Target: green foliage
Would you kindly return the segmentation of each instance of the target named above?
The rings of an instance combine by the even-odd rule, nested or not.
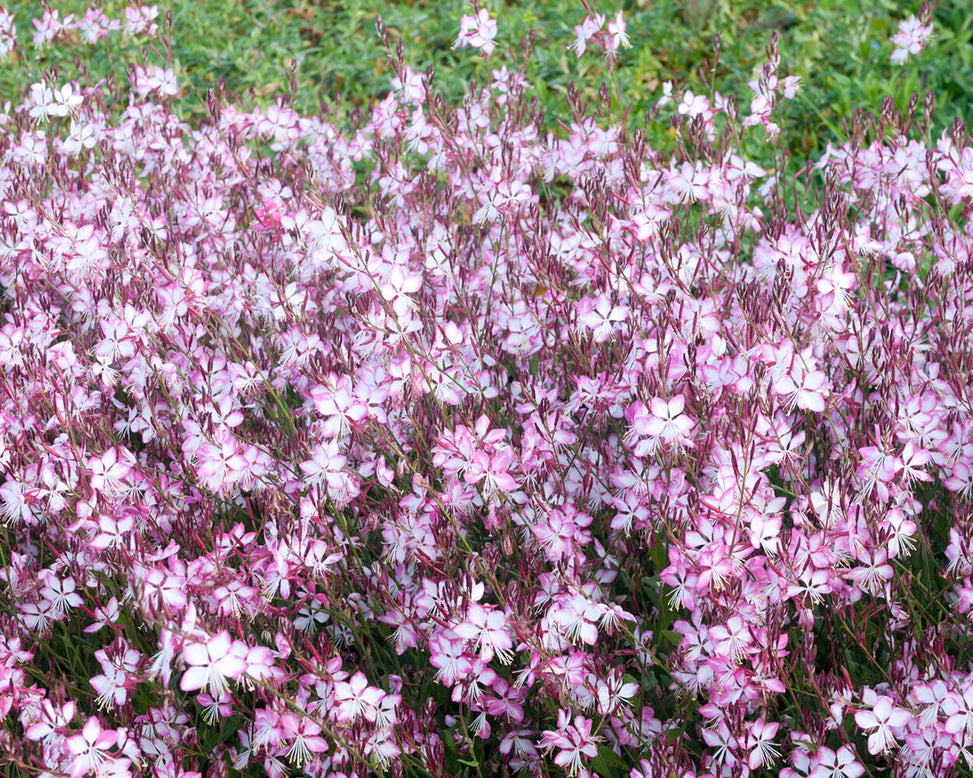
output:
[[[470,9],[462,0],[410,0],[394,3],[377,0],[201,0],[176,0],[161,5],[160,27],[167,9],[173,17],[171,64],[187,93],[176,108],[187,118],[205,114],[204,94],[224,78],[230,91],[264,106],[287,94],[298,111],[313,113],[341,98],[343,105],[362,107],[387,93],[393,72],[374,25],[375,15],[383,15],[392,47],[402,46],[406,62],[418,71],[435,70],[435,86],[449,101],[460,101],[471,78],[484,84],[496,67],[522,61],[521,42],[533,29],[536,37],[528,74],[550,129],[567,116],[564,98],[571,83],[578,84],[583,98],[593,99],[602,80],[613,86],[619,114],[627,105],[629,125],[642,126],[667,80],[698,93],[711,94],[711,88],[738,96],[738,107],[745,113],[749,81],[774,31],[779,35],[783,74],[802,76],[803,90],[788,106],[786,133],[793,159],[802,160],[819,156],[828,141],[844,138],[843,123],[859,108],[878,114],[886,94],[900,95],[898,109],[905,111],[909,93],[935,89],[939,121],[934,128],[937,133],[957,116],[969,117],[973,92],[973,19],[959,0],[944,0],[935,13],[935,40],[917,59],[896,67],[889,60],[897,22],[918,10],[917,3],[828,0],[789,3],[754,0],[630,0],[595,5],[605,15],[624,8],[633,48],[621,52],[617,72],[611,75],[604,59],[594,50],[579,59],[567,48],[586,10],[575,0],[485,2],[499,24],[498,51],[487,60],[468,49],[452,51],[461,16]],[[142,52],[141,45],[113,36],[95,46],[82,64],[73,62],[64,47],[49,47],[38,54],[30,41],[33,30],[30,19],[41,12],[35,1],[17,0],[7,6],[17,19],[21,49],[0,73],[0,90],[12,99],[54,65],[62,81],[77,77],[81,66],[95,79],[124,76]],[[87,4],[81,0],[58,3],[61,14],[82,14]],[[715,73],[706,76],[713,58],[713,37],[721,33],[721,56]],[[105,0],[104,11],[114,18],[123,17],[125,2]],[[649,132],[649,143],[663,144],[661,128]],[[757,147],[753,153],[770,163],[768,149]],[[163,50],[156,52],[161,65],[169,56]]]

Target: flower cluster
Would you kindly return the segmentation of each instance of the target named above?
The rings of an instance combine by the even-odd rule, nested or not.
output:
[[[673,146],[653,149],[642,132],[580,110],[559,134],[545,133],[525,72],[503,68],[455,109],[427,93],[433,81],[397,60],[392,92],[365,112],[300,116],[282,99],[267,110],[249,109],[214,90],[207,119],[188,126],[172,110],[185,91],[169,62],[146,61],[113,86],[40,81],[0,116],[0,696],[4,755],[20,774],[114,777],[247,774],[332,776],[489,774],[818,778],[870,774],[941,775],[973,762],[973,380],[973,142],[963,126],[930,138],[931,98],[902,117],[892,107],[804,172],[809,197],[795,208],[791,174],[766,170],[745,152],[782,132],[779,97],[792,97],[798,81],[781,76],[775,41],[753,82],[750,114],[739,118],[732,99],[667,90]],[[98,7],[79,20],[50,11],[34,23],[36,45],[86,45],[106,35],[158,35],[155,8],[139,5],[114,19]],[[611,27],[591,8],[574,50],[599,35],[616,50],[627,40],[620,13]],[[497,26],[483,10],[463,23],[460,41],[489,53]],[[13,22],[0,13],[0,46],[16,40]]]
[[[486,8],[479,8],[476,16],[463,15],[461,22],[460,34],[453,48],[468,46],[481,50],[484,55],[491,55],[495,49],[496,45],[494,40],[498,30],[498,26],[496,20],[492,18]]]
[[[933,26],[928,21],[931,11],[929,4],[924,4],[920,16],[925,22],[912,15],[898,24],[898,31],[890,38],[896,48],[891,56],[891,61],[896,64],[903,64],[909,57],[918,55],[925,47],[933,33]]]
[[[590,42],[596,41],[604,51],[610,63],[614,64],[620,49],[631,47],[631,42],[627,32],[627,27],[624,17],[623,10],[619,10],[613,20],[606,25],[606,16],[595,11],[583,0],[583,4],[590,12],[579,25],[575,27],[575,39],[568,47],[579,59],[584,55]]]

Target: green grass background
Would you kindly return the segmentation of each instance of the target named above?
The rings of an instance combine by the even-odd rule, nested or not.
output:
[[[232,92],[263,106],[297,87],[291,101],[300,112],[315,113],[341,96],[342,106],[363,106],[387,93],[392,72],[384,48],[375,31],[374,16],[383,15],[393,45],[402,42],[407,63],[419,72],[433,67],[436,87],[454,102],[461,99],[471,78],[485,83],[502,63],[512,68],[521,58],[520,39],[534,29],[537,43],[527,72],[551,128],[568,114],[563,95],[572,81],[591,98],[609,74],[603,57],[591,49],[580,61],[567,48],[585,12],[579,0],[484,2],[499,24],[498,51],[486,61],[469,49],[452,50],[461,17],[471,7],[460,0],[412,0],[404,3],[373,0],[183,0],[161,4],[160,25],[167,10],[173,15],[171,62],[186,92],[176,108],[186,119],[207,114],[202,98],[222,77]],[[763,0],[630,0],[596,5],[609,17],[623,7],[633,47],[621,52],[617,76],[621,108],[630,105],[629,122],[637,126],[660,95],[662,82],[676,79],[682,87],[705,93],[703,64],[712,59],[713,35],[722,32],[722,51],[715,81],[720,92],[737,94],[740,110],[748,110],[748,84],[774,30],[780,35],[781,75],[799,75],[805,80],[800,96],[788,104],[783,136],[795,159],[815,158],[827,141],[844,137],[842,122],[858,108],[879,112],[883,98],[890,93],[903,110],[912,91],[936,90],[937,131],[969,115],[973,88],[973,20],[963,0],[942,0],[935,13],[935,38],[927,50],[904,67],[890,64],[891,37],[899,20],[918,10],[918,2],[809,0],[777,3]],[[33,46],[31,17],[41,15],[37,3],[19,0],[5,6],[16,17],[21,48],[0,71],[0,90],[12,100],[54,64],[61,82],[79,77],[82,69],[94,80],[113,74],[118,78],[145,55],[162,65],[169,57],[164,48],[155,52],[115,35],[83,50],[86,58],[77,63],[77,51],[54,46],[38,52]],[[82,14],[87,4],[73,0],[55,5],[63,13]],[[106,0],[104,10],[114,18],[124,17],[124,3]]]

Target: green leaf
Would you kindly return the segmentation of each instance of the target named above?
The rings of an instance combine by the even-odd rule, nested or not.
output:
[[[681,634],[672,630],[665,630],[661,635],[674,646],[678,646],[681,642],[683,638]]]
[[[668,565],[668,551],[666,542],[664,537],[660,537],[652,545],[650,549],[650,557],[658,572],[664,570]]]
[[[596,773],[604,778],[620,778],[629,774],[631,768],[622,758],[606,745],[602,745],[598,747],[598,753],[591,763],[591,767]]]

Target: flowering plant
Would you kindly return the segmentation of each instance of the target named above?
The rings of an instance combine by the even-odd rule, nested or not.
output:
[[[642,133],[576,103],[562,135],[544,135],[523,70],[496,69],[492,81],[452,108],[398,55],[393,92],[350,125],[331,115],[301,116],[283,100],[267,111],[247,110],[217,90],[207,97],[210,120],[190,127],[173,114],[180,86],[169,62],[132,69],[130,84],[59,84],[53,72],[0,115],[0,284],[4,290],[0,331],[0,700],[3,758],[19,775],[102,776],[465,774],[736,776],[942,775],[973,766],[973,659],[969,653],[973,591],[973,237],[969,215],[973,152],[965,126],[930,137],[931,97],[853,124],[851,140],[800,172],[808,197],[793,208],[792,171],[763,169],[745,154],[743,140],[773,144],[786,129],[779,106],[799,89],[772,41],[742,117],[731,98],[667,90],[674,146],[650,149]],[[155,8],[136,5],[115,21],[99,11],[79,21],[50,12],[35,23],[37,45],[160,33]],[[490,53],[497,25],[483,8],[462,23],[460,41]],[[614,53],[629,37],[620,13],[602,38]],[[592,41],[606,18],[591,10],[576,38]],[[0,13],[5,47],[17,46],[12,22]]]

